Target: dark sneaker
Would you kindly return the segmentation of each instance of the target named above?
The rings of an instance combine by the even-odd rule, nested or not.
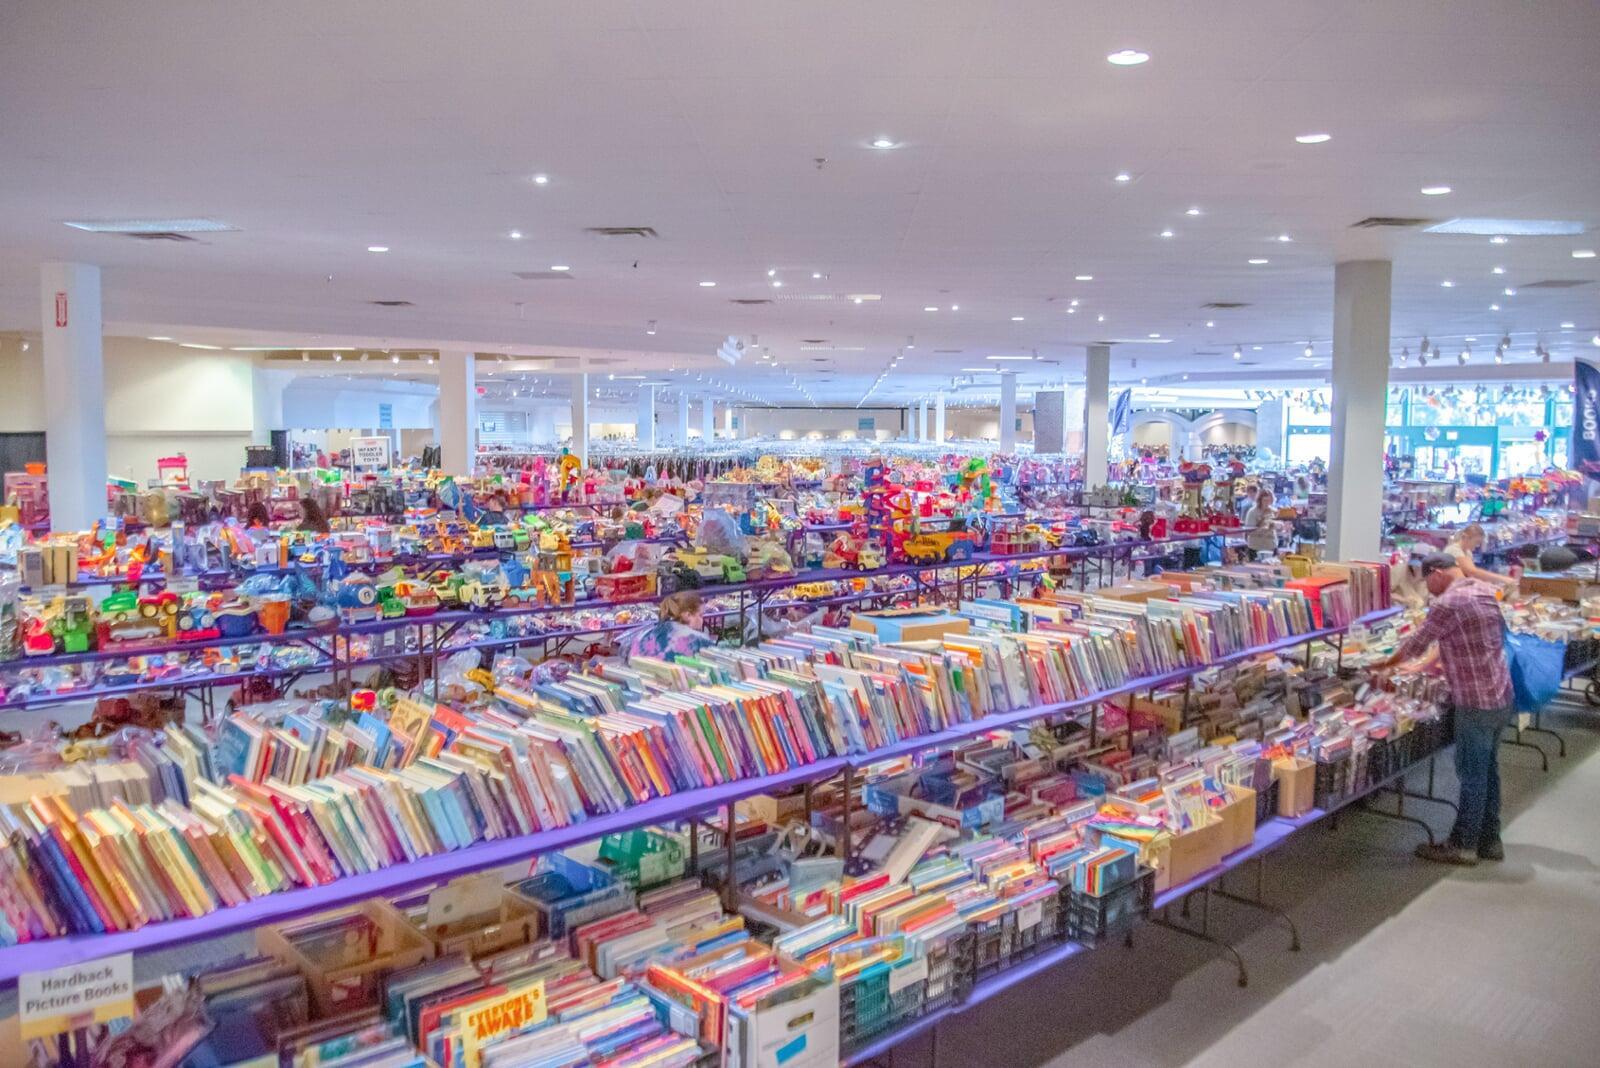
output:
[[[1500,841],[1482,844],[1477,851],[1477,856],[1480,860],[1499,862],[1505,860],[1505,851],[1503,845]]]
[[[1478,858],[1474,853],[1468,852],[1448,844],[1423,843],[1416,848],[1415,855],[1422,859],[1437,863],[1467,867],[1478,864]]]

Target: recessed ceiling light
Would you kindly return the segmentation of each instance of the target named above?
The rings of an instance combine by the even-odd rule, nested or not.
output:
[[[1496,235],[1489,238],[1491,244],[1500,245],[1508,244],[1509,238],[1503,235]]]
[[[1331,135],[1326,133],[1309,133],[1295,136],[1296,142],[1302,144],[1317,144],[1324,143],[1331,140]]]
[[[1440,282],[1441,287],[1448,288],[1453,288],[1454,284],[1452,280],[1447,279]]]
[[[896,148],[898,143],[886,137],[878,137],[871,142],[871,146],[876,149],[884,150]]]
[[[147,338],[147,340],[161,342],[169,342],[173,340],[173,338],[166,336],[152,336]]]
[[[923,310],[926,312],[936,312],[939,310],[937,306],[925,306]]]
[[[570,265],[552,265],[549,269],[554,272],[566,272],[571,270]]]
[[[398,353],[391,355],[391,363],[396,364],[400,363],[400,357]]]
[[[1259,345],[1252,345],[1252,351],[1262,351],[1263,346]]]
[[[1076,314],[1077,309],[1074,307],[1069,307],[1065,310],[1067,314]]]
[[[511,239],[516,240],[522,239],[523,235],[520,230],[511,230],[508,235]]]
[[[183,347],[192,349],[214,351],[220,351],[222,346],[194,343],[179,343],[179,347]]]
[[[821,272],[812,272],[811,277],[814,280],[820,280],[823,276]]]
[[[341,352],[335,352],[333,355],[334,362],[342,362],[343,356]]]
[[[1560,329],[1569,330],[1575,328],[1575,323],[1570,321],[1564,321],[1560,323]]]
[[[1214,328],[1215,324],[1214,321],[1207,320],[1205,324],[1207,328]]]
[[[1497,311],[1501,310],[1501,306],[1497,303],[1492,303],[1489,307],[1491,311]]]
[[[1016,322],[1020,322],[1025,321],[1025,317],[1021,316],[1013,316],[1010,321]]]
[[[1516,294],[1516,289],[1508,287],[1503,290],[1504,295],[1508,297],[1514,297]]]
[[[959,311],[960,306],[957,304],[953,304],[949,306],[949,311]]]
[[[1437,196],[1446,195],[1452,192],[1452,187],[1445,185],[1432,185],[1422,187],[1420,191],[1422,195],[1433,196]]]
[[[1080,274],[1075,276],[1075,280],[1082,282],[1092,281],[1094,277],[1092,274]]]
[[[1505,275],[1505,268],[1502,266],[1496,266],[1492,268],[1491,273],[1495,275]]]
[[[782,288],[783,284],[782,280],[774,280],[770,283],[773,288]],[[857,299],[857,303],[860,303],[859,299]]]
[[[718,284],[716,282],[707,280],[708,281],[701,281],[698,283],[700,287],[709,288],[714,287]]]
[[[1101,323],[1105,322],[1105,318],[1106,318],[1104,314],[1099,314],[1096,321]]]
[[[1192,206],[1187,209],[1185,214],[1189,216],[1198,216],[1202,214],[1201,209],[1197,206]]]
[[[1232,354],[1234,360],[1241,360],[1243,355],[1241,347],[1236,346]]]
[[[1170,238],[1174,237],[1174,232],[1169,229],[1162,231],[1159,236],[1163,238]]]
[[[990,355],[985,358],[991,361],[1031,361],[1033,357],[1022,355]]]
[[[1148,53],[1132,49],[1123,49],[1107,55],[1107,61],[1113,65],[1126,66],[1141,65],[1150,59]]]
[[[1146,335],[1151,339],[1158,339],[1162,336],[1157,332],[1153,332]]]
[[[236,227],[216,220],[200,218],[171,218],[167,219],[141,219],[66,221],[65,225],[78,230],[97,233],[145,234],[235,231]]]
[[[1119,172],[1114,179],[1116,182],[1123,183],[1131,182],[1131,175],[1126,172]]]
[[[1250,258],[1247,262],[1251,265],[1265,265],[1270,262],[1267,258],[1261,258]]]
[[[1596,254],[1595,250],[1591,249],[1578,249],[1571,252],[1572,258],[1579,259],[1584,259],[1595,258]]]
[[[532,180],[534,184],[543,186],[549,183],[549,176],[543,173],[540,173],[533,175]]]
[[[388,246],[375,245],[366,247],[369,253],[385,253],[391,250]]]
[[[1290,243],[1293,239],[1288,233],[1282,233],[1277,236],[1276,240],[1281,243]]]

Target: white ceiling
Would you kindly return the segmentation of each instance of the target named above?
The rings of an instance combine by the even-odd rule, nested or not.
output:
[[[781,404],[804,400],[792,373],[820,403],[855,403],[909,338],[916,345],[870,402],[913,399],[996,354],[1032,354],[1058,364],[1006,363],[1032,385],[1078,371],[1084,343],[1159,333],[1173,343],[1119,346],[1115,378],[1234,371],[1234,343],[1263,369],[1293,368],[1308,339],[1327,356],[1336,258],[1393,256],[1395,346],[1429,336],[1453,349],[1463,337],[1511,334],[1524,361],[1539,341],[1567,358],[1600,327],[1600,260],[1570,258],[1600,237],[1511,239],[1350,230],[1367,215],[1552,217],[1600,227],[1600,3],[1588,0],[1411,0],[1392,4],[1297,0],[1113,3],[946,0],[782,3],[357,0],[222,4],[191,0],[19,0],[0,7],[0,330],[37,330],[37,263],[60,257],[103,264],[109,328],[232,343],[466,344],[521,355],[608,349],[631,369],[698,368]],[[208,216],[239,228],[182,245],[76,232],[66,218]],[[783,375],[751,358],[731,373],[710,354],[728,334],[759,337]],[[654,226],[656,240],[590,238],[585,226]],[[877,293],[881,301],[795,300],[747,308],[730,300]],[[1577,289],[1499,293],[1541,279],[1585,279]],[[1152,54],[1142,67],[1112,67],[1104,56],[1130,46]],[[513,273],[570,264],[569,279],[523,282]],[[801,352],[802,339],[824,339],[840,352]],[[1248,302],[1242,310],[1203,312],[1210,300]],[[1293,141],[1311,130],[1334,135],[1322,146]],[[1451,196],[1421,196],[1428,183],[1450,184]],[[377,309],[377,299],[409,299],[413,308]]]

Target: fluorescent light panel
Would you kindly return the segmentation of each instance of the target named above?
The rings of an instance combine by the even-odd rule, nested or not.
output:
[[[79,230],[96,233],[142,234],[176,232],[180,233],[203,232],[231,232],[238,228],[216,220],[203,218],[172,218],[165,219],[93,220],[66,221],[65,225]]]

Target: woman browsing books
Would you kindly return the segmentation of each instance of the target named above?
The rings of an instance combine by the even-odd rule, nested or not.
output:
[[[706,646],[715,644],[714,640],[704,632],[703,603],[698,594],[681,590],[664,598],[660,604],[658,621],[634,633],[627,642],[626,657],[644,656],[673,659],[681,655],[693,655]]]

